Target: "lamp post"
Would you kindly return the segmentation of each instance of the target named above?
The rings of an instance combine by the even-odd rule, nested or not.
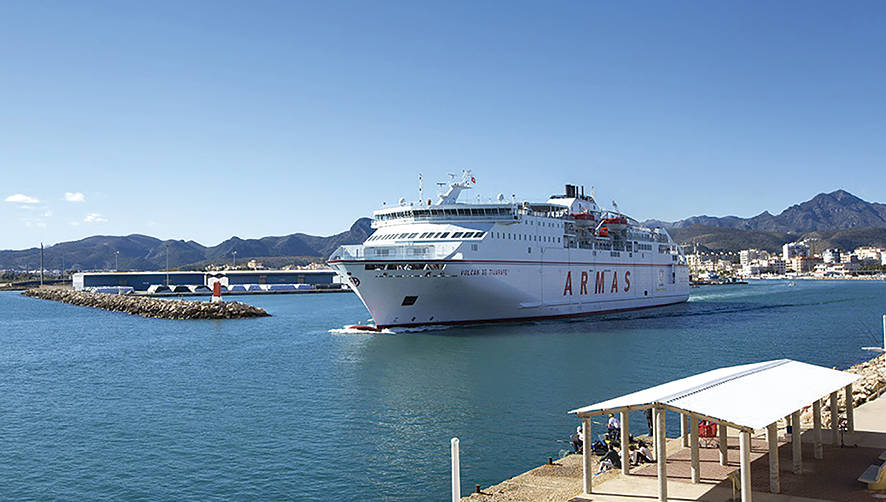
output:
[[[236,268],[236,258],[237,252],[235,249],[233,252],[232,250],[233,260],[233,268]]]
[[[118,272],[119,270],[119,250],[116,250],[114,251],[115,255],[115,272]]]
[[[169,284],[169,245],[170,244],[166,243],[164,245],[166,249],[166,285],[168,288]]]

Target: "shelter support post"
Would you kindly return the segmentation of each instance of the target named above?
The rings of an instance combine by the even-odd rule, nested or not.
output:
[[[821,400],[816,400],[813,404],[813,429],[814,451],[814,459],[823,459],[822,431],[821,410]]]
[[[800,416],[800,412],[799,410],[792,413],[791,417],[792,431],[793,468],[793,472],[796,474],[802,474],[802,446],[801,437]]]
[[[831,439],[831,445],[838,445],[839,410],[838,405],[838,393],[833,391],[830,395],[830,417]]]
[[[739,437],[740,451],[740,471],[741,493],[741,502],[752,502],[751,482],[750,459],[750,454],[751,440],[749,432],[742,430]]]
[[[846,408],[847,424],[847,431],[851,433],[855,432],[854,423],[854,407],[852,385],[851,383],[845,387]]]
[[[689,416],[681,413],[680,416],[681,438],[683,448],[689,446],[689,439],[690,429],[687,425],[688,420]]]
[[[665,430],[665,409],[661,408],[654,408],[654,429],[656,440],[655,444],[656,452],[657,471],[659,486],[659,493],[658,500],[661,502],[667,502],[667,450]]]
[[[718,442],[720,465],[726,466],[728,463],[728,441],[727,434],[728,426],[723,423],[718,423]]]
[[[592,494],[593,473],[592,466],[591,429],[591,422],[590,418],[583,418],[582,435],[582,453],[583,492],[586,494]]]
[[[792,429],[792,417],[793,416],[789,415],[785,417],[786,428],[786,432],[785,437],[786,437],[786,441],[791,442],[792,442],[793,438],[793,434],[789,434],[790,430],[788,429]]]
[[[767,428],[768,452],[769,470],[770,492],[775,494],[780,493],[779,456],[778,458],[778,422],[770,424]]]
[[[630,474],[630,455],[629,448],[630,444],[629,427],[629,411],[622,411],[620,415],[621,421],[620,425],[621,429],[620,433],[622,450],[622,472],[625,476]]]
[[[698,417],[692,414],[689,415],[690,423],[690,427],[689,431],[690,435],[691,465],[691,479],[692,483],[700,483],[700,470],[699,447],[699,424]]]

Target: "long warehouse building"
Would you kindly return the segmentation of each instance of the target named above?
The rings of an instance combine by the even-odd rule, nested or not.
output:
[[[73,287],[77,290],[86,290],[94,288],[131,288],[135,291],[142,292],[158,286],[204,286],[211,288],[216,281],[226,288],[238,286],[241,290],[250,286],[264,286],[264,290],[272,286],[285,285],[309,285],[319,289],[340,287],[334,270],[233,270],[231,271],[176,271],[116,272],[82,272],[73,274]]]

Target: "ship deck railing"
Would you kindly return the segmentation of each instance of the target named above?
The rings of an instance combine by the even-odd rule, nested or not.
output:
[[[358,245],[341,246],[331,257],[332,260],[400,260],[427,259],[437,259],[445,257],[442,253],[442,249],[438,250],[436,246],[427,244],[404,244],[395,246],[379,246],[365,247]]]

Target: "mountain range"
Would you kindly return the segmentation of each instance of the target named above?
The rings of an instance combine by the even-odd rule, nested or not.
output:
[[[44,264],[47,269],[84,270],[108,269],[113,270],[117,258],[120,270],[157,270],[166,268],[167,248],[170,268],[197,269],[212,263],[220,264],[232,262],[236,251],[236,259],[241,263],[249,259],[257,259],[266,265],[277,266],[296,263],[304,264],[326,257],[340,245],[360,243],[371,233],[370,218],[360,218],[348,230],[331,236],[322,237],[300,233],[256,239],[242,239],[236,236],[208,248],[192,240],[161,240],[150,236],[135,234],[124,236],[92,236],[76,241],[59,243],[44,249]],[[23,250],[0,250],[0,269],[33,269],[39,267],[40,253],[39,247]]]
[[[696,216],[673,222],[650,220],[644,223],[665,226],[676,241],[688,247],[697,245],[701,249],[707,251],[737,251],[741,249],[754,248],[776,251],[786,242],[805,240],[811,243],[814,253],[828,248],[852,249],[864,245],[886,246],[886,204],[866,201],[844,190],[838,190],[828,193],[821,193],[809,200],[789,207],[777,215],[765,211],[751,218],[742,218],[735,216],[716,217],[704,215]]]
[[[790,207],[776,215],[765,212],[751,218],[696,216],[673,222],[646,220],[647,224],[667,227],[675,240],[684,245],[711,251],[733,251],[753,247],[773,251],[778,249],[786,242],[802,239],[810,240],[815,251],[830,248],[852,249],[863,245],[886,246],[886,204],[867,202],[843,190],[819,194],[810,200]],[[60,243],[45,249],[45,265],[47,269],[85,270],[114,269],[116,251],[120,270],[155,270],[166,268],[167,252],[170,267],[199,269],[209,264],[227,263],[234,259],[234,250],[238,260],[256,259],[269,266],[320,261],[340,245],[361,243],[372,232],[369,218],[360,218],[348,230],[331,236],[314,236],[301,233],[255,239],[231,238],[215,246],[207,247],[194,241],[176,240],[161,240],[148,236],[135,234],[126,236],[92,236],[76,241]],[[23,250],[0,250],[0,269],[33,269],[39,266],[39,247]]]
[[[734,216],[717,217],[707,216],[696,216],[670,223],[657,221],[655,222],[669,228],[683,228],[697,225],[769,232],[801,233],[859,228],[886,228],[886,204],[868,202],[844,190],[839,190],[829,193],[822,193],[805,202],[789,207],[776,216],[765,211],[751,218],[742,218]]]

